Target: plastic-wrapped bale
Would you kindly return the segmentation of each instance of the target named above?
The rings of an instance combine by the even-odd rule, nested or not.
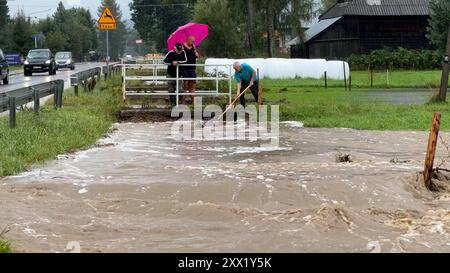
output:
[[[345,68],[345,75],[346,79],[348,79],[350,74],[350,68],[348,63],[347,62],[339,61],[328,61],[326,66],[327,76],[328,78],[333,79],[340,80],[344,80],[344,66]]]
[[[264,79],[267,75],[266,70],[267,68],[266,59],[260,58],[254,58],[250,59],[246,59],[236,60],[234,61],[238,61],[241,63],[246,63],[253,67],[255,70],[259,70],[259,74],[261,79]]]
[[[205,73],[209,75],[215,75],[217,69],[219,73],[220,73],[224,75],[229,75],[230,71],[229,67],[223,66],[214,66],[217,65],[232,65],[235,61],[231,59],[222,59],[210,58],[205,61]],[[232,71],[231,69],[231,73],[234,73],[233,69]]]
[[[308,78],[319,79],[323,77],[326,70],[327,65],[327,61],[323,59],[293,59],[293,61],[295,65],[295,78]]]
[[[323,78],[325,72],[327,72],[327,77],[330,79],[344,79],[344,63],[345,65],[345,74],[348,79],[350,71],[348,63],[341,61],[327,61],[324,59],[282,59],[278,58],[264,59],[218,59],[212,58],[206,60],[205,72],[209,74],[214,74],[217,68],[221,74],[229,75],[229,68],[225,67],[215,67],[209,65],[231,65],[236,61],[243,63],[247,63],[255,69],[259,69],[261,79],[265,78],[276,79],[284,79],[307,78],[319,79]],[[234,73],[234,69],[230,72]]]

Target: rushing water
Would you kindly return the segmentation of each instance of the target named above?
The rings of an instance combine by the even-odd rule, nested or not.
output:
[[[61,252],[71,240],[79,242],[83,252],[327,252],[446,252],[450,251],[450,194],[430,194],[424,190],[416,173],[421,170],[426,144],[426,133],[406,132],[373,132],[344,129],[305,129],[298,123],[287,123],[281,126],[280,148],[261,148],[258,142],[234,141],[197,141],[179,142],[170,136],[171,123],[144,124],[117,124],[114,132],[92,149],[65,156],[17,176],[0,180],[1,225],[10,224],[11,230],[8,237],[19,251],[40,251]],[[353,163],[336,163],[336,156],[339,152],[352,154]],[[441,146],[440,155],[445,154]]]

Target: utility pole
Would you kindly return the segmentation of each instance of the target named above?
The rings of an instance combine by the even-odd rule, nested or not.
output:
[[[450,65],[450,23],[449,21],[449,25],[447,41],[446,54],[443,59],[443,70],[441,83],[439,97],[440,101],[444,102],[446,101],[448,86],[449,79]]]
[[[107,54],[106,58],[106,62],[109,64],[110,57],[109,52],[109,30],[106,30],[106,56]]]

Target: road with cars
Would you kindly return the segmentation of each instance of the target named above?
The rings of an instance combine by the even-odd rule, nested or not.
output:
[[[65,88],[68,88],[70,85],[70,77],[71,75],[88,69],[97,67],[101,67],[105,65],[105,63],[93,62],[91,63],[77,63],[74,70],[66,69],[62,69],[57,71],[56,75],[51,76],[47,73],[33,73],[33,76],[25,77],[23,71],[23,70],[16,71],[12,71],[10,75],[9,84],[7,85],[0,84],[0,93],[6,92],[21,88],[30,86],[55,80],[61,79],[65,81]]]

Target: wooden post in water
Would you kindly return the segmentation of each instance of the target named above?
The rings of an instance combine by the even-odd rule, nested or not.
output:
[[[439,133],[440,127],[441,118],[441,114],[439,113],[435,113],[434,115],[428,143],[426,159],[425,161],[424,178],[425,185],[428,190],[431,190],[432,182],[432,175],[434,164]]]

